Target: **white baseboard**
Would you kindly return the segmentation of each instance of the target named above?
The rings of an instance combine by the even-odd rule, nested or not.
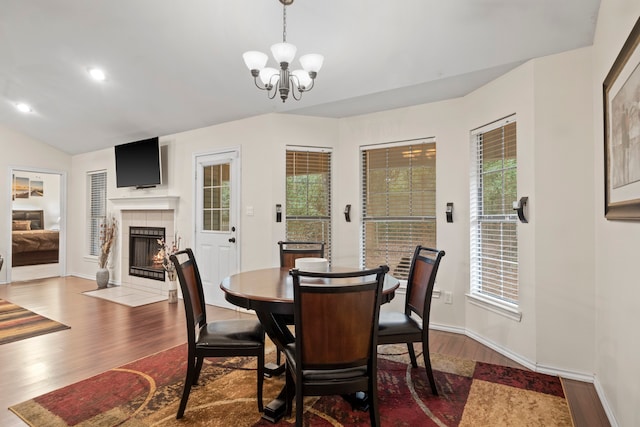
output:
[[[518,363],[535,372],[559,376],[564,378],[576,380],[590,383],[594,383],[594,375],[582,372],[572,371],[554,367],[539,364],[514,352],[507,348],[497,344],[474,332],[463,328],[440,324],[430,323],[430,328],[432,329],[461,334],[465,335],[475,340],[508,358]]]

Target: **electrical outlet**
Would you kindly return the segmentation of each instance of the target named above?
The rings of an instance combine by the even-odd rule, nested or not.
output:
[[[450,291],[445,291],[444,294],[444,303],[447,304],[452,304],[452,292]]]

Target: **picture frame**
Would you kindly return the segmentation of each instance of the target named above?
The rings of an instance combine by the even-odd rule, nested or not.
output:
[[[640,221],[640,17],[636,23],[603,82],[604,141],[605,185],[605,216],[607,220],[633,220]]]

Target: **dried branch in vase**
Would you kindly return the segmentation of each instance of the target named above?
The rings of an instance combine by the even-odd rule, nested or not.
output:
[[[160,247],[157,258],[162,260],[162,265],[165,271],[170,272],[175,272],[175,267],[171,261],[170,256],[174,254],[180,250],[180,245],[181,239],[176,232],[173,242],[169,245],[164,238],[156,240]]]
[[[98,260],[98,264],[99,268],[106,268],[107,263],[116,237],[117,221],[112,215],[108,215],[100,226],[100,254]]]

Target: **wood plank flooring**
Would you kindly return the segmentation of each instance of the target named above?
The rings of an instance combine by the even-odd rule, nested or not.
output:
[[[140,358],[185,342],[185,326],[184,311],[181,301],[177,304],[162,302],[134,308],[86,296],[82,292],[96,289],[94,281],[74,277],[56,278],[0,285],[0,297],[40,314],[68,325],[71,329],[0,346],[0,425],[5,427],[24,426],[23,422],[6,408],[10,406],[89,377]],[[466,336],[432,330],[430,345],[433,352],[513,367],[522,367],[513,361]],[[565,381],[565,388],[576,426],[610,426],[593,385],[576,381]],[[214,307],[208,307],[209,320],[245,317],[249,315]]]

